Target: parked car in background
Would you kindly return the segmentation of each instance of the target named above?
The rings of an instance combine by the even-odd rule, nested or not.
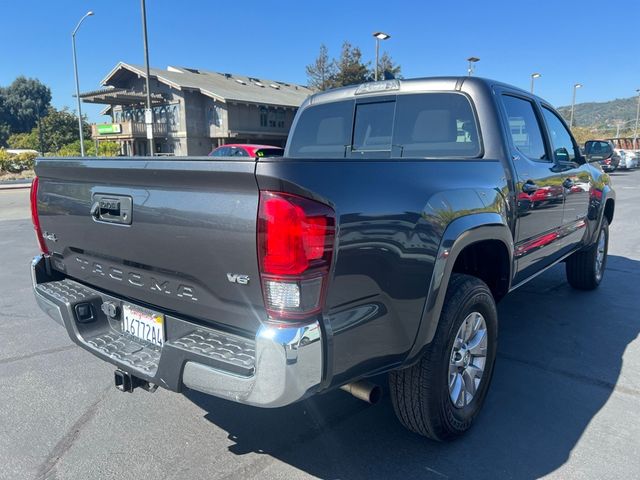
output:
[[[630,169],[637,168],[639,163],[638,154],[632,150],[614,149],[619,158],[619,163],[618,168],[627,170]]]
[[[254,158],[259,157],[282,157],[285,149],[275,146],[255,144],[228,144],[216,148],[208,155],[215,157],[250,157]]]
[[[612,172],[617,169],[621,159],[621,154],[616,152],[614,143],[609,140],[595,140],[588,142],[585,146],[585,154],[604,157],[599,162],[604,172]],[[602,154],[607,151],[606,155]]]

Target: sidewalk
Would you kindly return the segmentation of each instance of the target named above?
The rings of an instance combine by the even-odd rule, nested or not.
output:
[[[32,179],[19,179],[21,180],[16,180],[0,181],[0,190],[17,189],[30,188]]]

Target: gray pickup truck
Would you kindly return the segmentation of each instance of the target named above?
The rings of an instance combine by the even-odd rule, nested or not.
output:
[[[122,390],[166,388],[178,392],[187,388],[237,402],[262,407],[280,407],[340,386],[362,399],[375,400],[381,389],[366,379],[388,372],[389,394],[399,420],[412,431],[439,440],[454,438],[468,429],[481,408],[489,386],[496,355],[498,329],[496,303],[509,292],[558,262],[565,262],[569,284],[579,289],[595,289],[602,280],[607,256],[608,228],[614,217],[615,197],[608,178],[597,163],[602,157],[584,157],[562,118],[547,102],[520,89],[487,79],[446,77],[369,83],[311,95],[300,108],[282,158],[38,158],[31,199],[34,226],[42,253],[32,261],[34,295],[42,309],[65,328],[74,343],[116,366],[115,383]]]

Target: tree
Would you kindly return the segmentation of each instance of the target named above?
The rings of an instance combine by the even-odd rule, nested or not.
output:
[[[0,147],[4,146],[11,132],[6,104],[5,95],[5,89],[0,86]]]
[[[335,79],[334,79],[336,72],[336,66],[334,61],[329,59],[327,47],[323,43],[320,47],[319,55],[313,63],[306,66],[306,71],[308,79],[308,87],[322,91],[332,87]]]
[[[390,55],[385,51],[379,59],[379,79],[402,78],[401,73],[401,66],[394,63]],[[372,72],[372,76],[375,76],[375,66]]]
[[[9,136],[6,143],[7,143],[8,147],[15,149],[27,149],[40,150],[40,147],[38,133],[38,129],[34,128],[30,133],[16,133]]]
[[[14,80],[10,86],[5,88],[2,93],[4,108],[4,115],[6,124],[8,124],[12,133],[21,133],[30,132],[36,125],[38,118],[46,113],[51,101],[51,92],[49,88],[38,80],[19,76]]]
[[[334,86],[344,86],[357,84],[366,82],[370,79],[369,72],[369,61],[365,65],[362,61],[362,55],[361,50],[357,47],[353,47],[347,40],[343,44],[340,58],[336,63],[337,71],[334,78]]]
[[[7,140],[10,135],[10,128],[8,124],[4,124],[0,122],[0,148],[5,145]]]
[[[41,121],[41,126],[43,141],[43,147],[46,152],[57,152],[65,145],[72,143],[78,139],[78,129],[77,116],[66,107],[61,110],[50,107],[46,115]],[[89,139],[91,135],[90,127],[83,119],[83,134],[85,139]]]

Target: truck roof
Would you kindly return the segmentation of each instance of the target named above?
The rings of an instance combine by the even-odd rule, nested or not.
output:
[[[357,97],[373,96],[412,92],[431,91],[459,91],[464,83],[480,86],[490,87],[498,85],[514,89],[529,96],[536,96],[520,88],[498,81],[481,77],[457,76],[444,76],[440,77],[426,77],[410,79],[401,79],[385,80],[343,87],[317,93],[309,97],[301,106],[304,107],[313,104],[325,103]]]

